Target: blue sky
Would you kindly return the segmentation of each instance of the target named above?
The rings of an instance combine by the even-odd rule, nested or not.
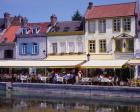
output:
[[[12,14],[13,15],[19,15],[26,16],[30,22],[40,22],[49,21],[49,19],[52,14],[56,14],[56,15],[60,21],[65,20],[71,20],[71,17],[77,9],[82,13],[80,14],[84,14],[88,5],[88,2],[92,1],[94,5],[109,4],[117,3],[128,2],[132,2],[136,0],[0,0],[0,17],[3,17],[3,13],[6,12],[8,12]]]

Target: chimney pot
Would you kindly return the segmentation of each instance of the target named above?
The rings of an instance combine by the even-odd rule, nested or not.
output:
[[[6,30],[10,25],[11,24],[10,21],[10,14],[6,12],[4,14],[4,25]]]
[[[54,14],[50,17],[51,23],[52,24],[50,25],[55,26],[56,22],[57,22],[57,18],[55,14]]]
[[[91,9],[93,5],[93,2],[89,2],[88,9]]]

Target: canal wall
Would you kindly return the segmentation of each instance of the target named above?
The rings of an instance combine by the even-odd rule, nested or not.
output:
[[[140,88],[136,87],[129,87],[111,86],[102,86],[84,85],[76,85],[56,84],[52,84],[34,83],[13,83],[12,85],[12,89],[13,91],[26,92],[32,92],[33,94],[40,93],[40,94],[42,93],[56,95],[68,96],[87,97],[103,96],[104,97],[117,97],[134,98],[140,98]]]
[[[8,90],[12,88],[12,83],[10,82],[0,82],[0,90]]]

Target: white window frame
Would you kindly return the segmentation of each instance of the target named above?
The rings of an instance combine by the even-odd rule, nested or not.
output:
[[[113,19],[113,31],[116,32],[120,32],[121,28],[121,19],[120,18],[117,18]]]
[[[107,43],[106,39],[103,39],[99,40],[99,52],[102,53],[106,53],[107,51]]]
[[[77,43],[78,49],[78,53],[83,53],[84,51],[83,45],[84,46],[82,41],[78,41]]]
[[[131,18],[123,18],[123,30],[126,31],[131,31]]]
[[[96,29],[96,21],[89,21],[88,24],[88,32],[91,33],[95,33]]]
[[[36,26],[35,25],[32,29],[32,34],[38,34],[40,31],[40,27]],[[35,31],[35,32],[34,33],[34,31]]]
[[[96,51],[96,41],[94,40],[88,40],[88,49],[89,53],[95,53]]]
[[[66,53],[66,42],[60,42],[60,47],[61,53]]]
[[[99,27],[99,33],[106,33],[106,20],[104,18],[103,20],[99,20],[99,25],[98,23]]]
[[[53,54],[57,54],[58,52],[58,43],[56,42],[54,42],[50,45],[52,45],[52,52]],[[54,48],[54,44],[56,44],[56,47],[55,45],[56,48]],[[54,51],[54,49],[55,49],[55,50]],[[55,53],[55,51],[56,51],[56,52]]]
[[[37,51],[38,47],[37,43],[33,43],[32,46],[32,53],[33,55],[37,54]]]
[[[68,42],[69,49],[69,53],[74,53],[75,51],[75,43],[73,42]]]
[[[27,27],[23,28],[22,29],[22,34],[29,34],[29,28]]]
[[[27,55],[27,45],[28,44],[24,43],[22,45],[22,52],[21,53],[25,55],[26,53]]]

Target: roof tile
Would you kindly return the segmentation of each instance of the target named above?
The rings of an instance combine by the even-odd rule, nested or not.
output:
[[[87,10],[85,17],[87,19],[95,19],[104,18],[119,17],[130,16],[134,16],[135,14],[136,2],[132,2],[130,3],[126,3],[116,4],[108,5],[94,6],[90,9]]]

